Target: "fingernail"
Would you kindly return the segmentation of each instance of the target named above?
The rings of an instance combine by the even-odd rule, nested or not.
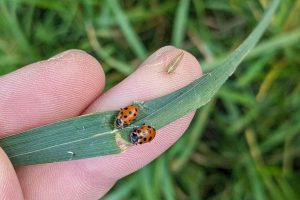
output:
[[[170,46],[166,46],[161,48],[152,54],[146,61],[149,62],[150,60],[150,62],[155,60],[165,53],[173,49],[176,49],[176,47],[169,45]]]
[[[73,53],[82,52],[80,53],[84,53],[86,52],[78,49],[71,49],[66,51],[65,51],[53,56],[54,57],[49,58],[48,61],[53,60],[60,59],[64,57]]]

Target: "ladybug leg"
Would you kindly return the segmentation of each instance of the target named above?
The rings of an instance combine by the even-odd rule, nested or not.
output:
[[[144,104],[144,101],[135,101],[137,100],[133,101],[133,104],[137,105],[141,106],[140,105]]]
[[[137,105],[138,107],[139,105],[140,110],[143,112],[147,113],[149,109],[148,107],[144,105],[144,101],[133,101],[133,104]]]
[[[126,123],[124,123],[124,127],[127,127],[131,124]]]

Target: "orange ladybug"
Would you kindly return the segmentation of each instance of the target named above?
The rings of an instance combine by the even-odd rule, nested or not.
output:
[[[143,124],[142,126],[134,130],[135,131],[130,134],[130,139],[133,144],[140,144],[147,143],[154,139],[155,135],[156,135],[156,131],[153,127],[149,125]]]
[[[139,112],[139,107],[136,105],[130,105],[124,108],[121,108],[118,114],[117,115],[114,126],[116,127],[114,128],[122,128],[129,125],[131,122],[135,120]]]

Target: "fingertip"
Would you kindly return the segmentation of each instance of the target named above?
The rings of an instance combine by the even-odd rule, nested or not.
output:
[[[201,66],[195,57],[187,51],[170,46],[166,46],[153,53],[137,70],[121,82],[108,91],[95,101],[85,112],[86,113],[98,111],[104,111],[117,109],[121,106],[122,107],[130,104],[134,101],[145,101],[159,97],[173,92],[187,85],[202,75]],[[167,73],[169,65],[176,56],[181,53],[183,51],[183,56],[172,73]],[[113,98],[108,96],[113,96]]]
[[[173,46],[169,45],[170,46],[165,46],[156,51],[152,54],[145,61],[140,67],[143,68],[157,68],[161,70],[159,71],[162,75],[171,76],[182,75],[189,74],[197,77],[202,75],[202,70],[200,64],[196,58],[192,54],[185,50],[177,48]],[[181,59],[177,59],[176,65],[171,72],[167,72],[170,66],[169,64],[175,59],[175,61],[178,56]]]
[[[105,85],[105,74],[103,69],[100,63],[92,56],[86,52],[82,50],[78,49],[71,49],[66,51],[65,51],[53,56],[47,60],[41,62],[55,64],[59,65],[62,61],[66,66],[68,63],[73,64],[68,67],[70,68],[69,72],[72,72],[71,68],[73,67],[78,69],[79,73],[88,74],[89,74],[90,79],[97,81],[99,84],[97,88],[101,91],[102,91]]]
[[[184,52],[184,56],[188,57],[185,59],[188,61],[186,61],[189,66],[191,67],[186,70],[190,69],[190,71],[193,75],[194,73],[194,78],[199,78],[203,74],[201,66],[199,62],[196,57],[189,52],[188,52],[184,50],[180,50]]]
[[[0,107],[1,111],[0,116],[0,128],[2,136],[50,123],[67,118],[78,115],[100,95],[105,85],[105,77],[104,72],[100,64],[95,58],[83,51],[79,50],[70,50],[52,57],[50,59],[31,64],[4,76],[0,78]]]

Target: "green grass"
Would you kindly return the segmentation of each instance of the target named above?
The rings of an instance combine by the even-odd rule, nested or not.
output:
[[[205,106],[200,110],[186,133],[174,146],[158,159],[140,171],[121,180],[107,195],[105,199],[175,199],[259,199],[299,199],[300,136],[300,84],[299,80],[300,50],[300,0],[282,1],[277,13],[259,45],[255,47],[233,76],[220,91],[214,101]],[[114,1],[102,1],[98,4],[93,1],[46,1],[24,0],[13,1],[3,0],[0,3],[0,74],[5,74],[32,62],[47,58],[61,51],[71,48],[83,49],[102,61],[107,75],[107,89],[113,86],[134,70],[143,58],[162,46],[172,44],[185,49],[194,54],[202,64],[205,71],[209,71],[242,42],[258,22],[268,1],[260,0],[248,1],[234,0],[208,0],[204,1],[190,0],[187,4],[183,1]],[[193,140],[193,145],[186,150],[186,144]]]

